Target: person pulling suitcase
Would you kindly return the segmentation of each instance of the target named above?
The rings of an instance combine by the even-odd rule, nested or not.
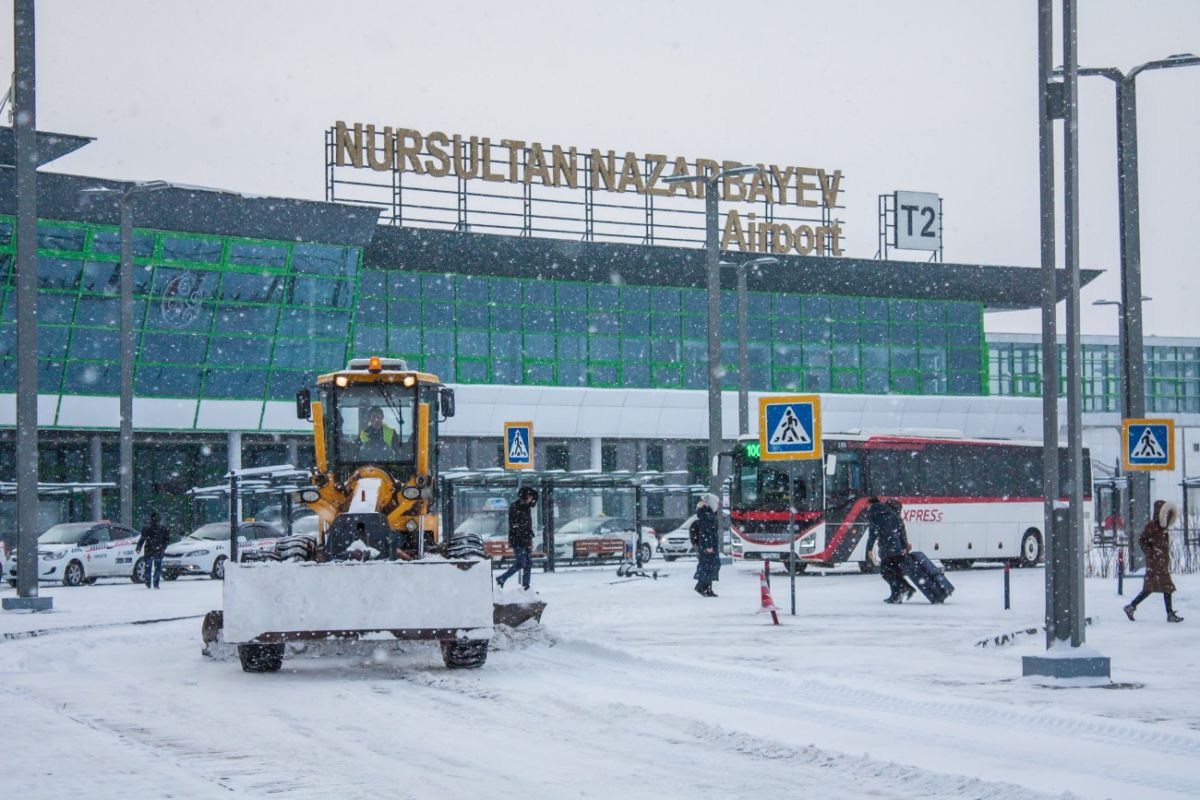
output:
[[[895,604],[911,598],[916,590],[904,577],[905,560],[911,549],[904,524],[900,515],[901,503],[893,498],[884,503],[877,497],[871,497],[868,514],[869,532],[866,548],[868,554],[878,541],[881,575],[891,590],[889,597],[884,599],[884,603]]]

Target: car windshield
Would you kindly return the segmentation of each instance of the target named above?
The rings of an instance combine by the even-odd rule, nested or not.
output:
[[[202,526],[191,533],[189,538],[204,540],[228,540],[230,535],[230,526],[228,522],[213,522]]]
[[[93,528],[96,523],[66,523],[53,526],[39,536],[38,540],[40,544],[77,544],[89,530]]]

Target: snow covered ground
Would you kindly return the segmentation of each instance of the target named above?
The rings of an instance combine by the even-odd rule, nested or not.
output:
[[[220,604],[220,583],[180,579],[152,592],[125,580],[76,589],[48,588],[56,609],[47,615],[0,613],[0,786],[9,797],[567,798],[863,798],[1191,798],[1200,797],[1200,617],[1188,613],[1200,595],[1200,578],[1178,577],[1177,608],[1188,622],[1167,626],[1159,595],[1143,604],[1135,625],[1119,609],[1141,582],[1134,580],[1119,599],[1113,581],[1088,581],[1088,643],[1113,659],[1114,688],[1048,689],[1020,678],[1020,655],[1042,652],[1042,635],[1021,635],[1013,645],[978,647],[979,639],[1041,625],[1043,570],[1013,571],[1013,610],[1004,612],[1000,569],[949,573],[958,589],[946,606],[882,604],[886,589],[880,578],[843,571],[797,579],[798,617],[788,616],[788,579],[777,574],[772,583],[783,625],[758,612],[758,574],[750,567],[725,567],[715,600],[691,592],[690,562],[675,562],[664,579],[619,579],[611,568],[534,575],[534,586],[549,603],[541,628],[499,634],[485,668],[469,672],[447,672],[433,646],[418,643],[368,656],[291,659],[278,675],[245,675],[235,661],[215,662],[200,655],[200,615]]]

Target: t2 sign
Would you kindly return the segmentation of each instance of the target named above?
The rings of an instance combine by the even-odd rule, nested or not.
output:
[[[942,231],[941,208],[941,200],[936,194],[910,191],[894,191],[895,235],[894,246],[898,249],[937,251],[941,249]]]

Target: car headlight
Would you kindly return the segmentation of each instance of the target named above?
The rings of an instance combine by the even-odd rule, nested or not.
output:
[[[66,556],[67,552],[66,550],[56,552],[48,551],[44,553],[44,557],[49,560],[61,560]]]
[[[195,556],[202,556],[210,554],[210,551],[206,549],[202,549],[200,550],[196,550],[186,555]]]

